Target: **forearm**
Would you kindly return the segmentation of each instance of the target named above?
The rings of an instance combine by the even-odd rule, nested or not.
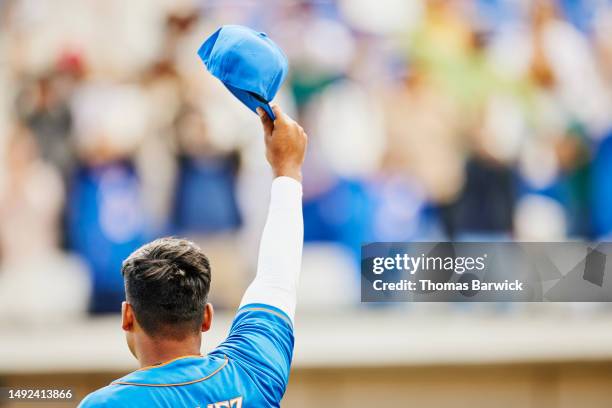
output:
[[[284,312],[293,320],[295,312],[298,282],[300,273],[303,242],[302,191],[302,185],[293,178],[285,177],[279,177],[273,180],[268,215],[261,239],[256,277],[246,291],[241,302],[241,306],[254,303],[267,304],[278,308]]]

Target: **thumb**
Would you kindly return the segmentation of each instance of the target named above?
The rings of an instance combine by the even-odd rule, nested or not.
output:
[[[265,110],[260,107],[259,106],[256,110],[256,111],[259,116],[264,130],[264,134],[267,136],[271,134],[273,130],[274,126],[274,123],[265,111]]]

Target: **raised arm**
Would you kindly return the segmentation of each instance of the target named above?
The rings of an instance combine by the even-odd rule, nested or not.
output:
[[[250,304],[264,304],[276,307],[284,312],[293,320],[295,312],[297,287],[301,265],[303,238],[301,167],[303,162],[307,140],[307,135],[299,125],[280,110],[277,106],[272,106],[276,119],[273,123],[263,110],[258,110],[265,134],[266,156],[272,168],[275,178],[272,184],[268,215],[261,239],[256,277],[246,291],[241,302],[241,307]]]

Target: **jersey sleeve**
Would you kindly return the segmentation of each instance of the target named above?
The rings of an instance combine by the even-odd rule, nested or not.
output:
[[[212,351],[210,355],[226,356],[241,367],[266,399],[273,406],[278,405],[284,393],[288,383],[290,367],[293,353],[294,339],[293,328],[291,320],[282,310],[266,304],[248,304],[239,309],[233,322],[228,337],[219,347]]]

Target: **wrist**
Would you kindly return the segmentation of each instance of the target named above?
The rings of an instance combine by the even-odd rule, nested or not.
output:
[[[292,178],[301,183],[302,179],[302,175],[301,168],[299,167],[288,167],[286,168],[273,168],[273,173],[275,178],[285,176],[283,177],[288,177]]]

